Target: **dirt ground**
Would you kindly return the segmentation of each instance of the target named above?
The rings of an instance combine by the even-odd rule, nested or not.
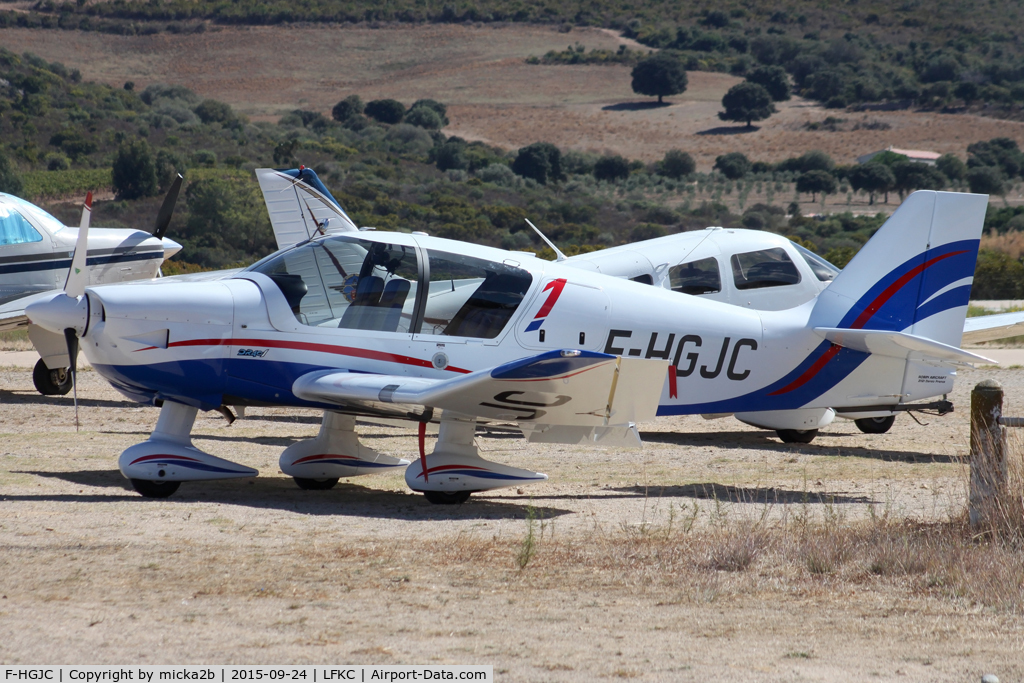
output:
[[[512,25],[508,26],[400,25],[374,29],[366,27],[278,27],[216,28],[203,34],[124,37],[97,33],[15,29],[0,30],[0,45],[16,52],[30,51],[81,70],[85,78],[119,86],[131,79],[139,89],[156,82],[184,84],[202,95],[222,99],[257,120],[272,119],[298,107],[327,113],[341,98],[354,93],[366,100],[389,96],[408,103],[427,96],[448,104],[451,124],[444,132],[513,149],[541,140],[567,148],[615,153],[652,162],[673,146],[692,153],[700,170],[708,172],[719,154],[740,150],[755,160],[778,161],[810,149],[821,148],[842,164],[853,163],[857,156],[891,146],[965,155],[968,143],[1006,135],[1024,144],[1024,124],[971,115],[901,112],[848,113],[825,109],[798,98],[778,105],[779,113],[750,130],[721,122],[717,116],[723,94],[740,79],[724,74],[689,72],[689,89],[662,108],[631,92],[629,67],[584,65],[564,66],[527,65],[524,58],[580,42],[588,48],[614,49],[627,41],[608,31],[581,27],[564,34],[551,27]],[[845,119],[836,132],[806,130],[806,123],[820,122],[830,115]],[[863,129],[865,123],[889,129]]]
[[[311,412],[255,408],[231,427],[217,415],[201,415],[194,432],[196,446],[262,470],[257,479],[185,484],[173,498],[147,501],[128,489],[115,464],[120,450],[147,437],[158,411],[127,403],[92,371],[82,372],[79,398],[82,426],[76,434],[71,399],[37,396],[26,369],[0,368],[0,659],[6,663],[493,663],[498,681],[577,681],[619,677],[646,680],[971,680],[992,671],[1004,681],[1024,679],[1024,626],[1019,615],[914,591],[897,582],[788,581],[762,562],[755,570],[652,578],[650,564],[640,559],[617,568],[558,566],[551,548],[621,543],[651,529],[669,532],[686,514],[696,527],[802,513],[852,522],[873,513],[942,521],[963,508],[969,388],[984,378],[995,377],[1006,387],[1010,414],[1024,396],[1024,370],[964,370],[953,398],[958,411],[945,417],[901,418],[889,435],[862,435],[847,421],[832,424],[810,445],[782,445],[775,436],[728,419],[666,418],[642,426],[642,451],[534,445],[504,435],[479,436],[486,457],[547,472],[551,480],[527,488],[477,495],[463,507],[434,507],[406,488],[400,473],[351,479],[326,492],[301,491],[275,467],[282,447],[316,434],[319,417]],[[412,430],[361,424],[363,441],[388,454],[409,457],[416,451]],[[517,568],[531,509],[540,535],[533,563]]]

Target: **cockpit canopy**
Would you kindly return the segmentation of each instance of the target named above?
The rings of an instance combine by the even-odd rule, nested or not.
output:
[[[308,242],[254,264],[247,270],[264,274],[278,286],[298,321],[307,326],[491,339],[499,335],[520,305],[532,282],[531,273],[513,265],[406,244],[392,244],[348,236],[334,235]]]

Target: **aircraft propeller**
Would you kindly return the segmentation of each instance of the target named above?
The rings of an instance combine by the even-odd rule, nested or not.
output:
[[[170,224],[174,209],[183,180],[182,174],[177,174],[162,204],[157,216],[152,235],[159,240],[163,238]]]
[[[87,262],[88,240],[88,232],[91,219],[92,203],[92,192],[88,192],[83,208],[82,218],[69,272],[64,289],[64,295],[75,300],[77,305],[79,298],[85,299],[87,312],[88,306],[85,289],[88,279]],[[76,432],[80,425],[77,397],[77,358],[79,350],[79,341],[78,332],[75,327],[66,327],[63,331],[68,350],[70,371],[74,396]]]

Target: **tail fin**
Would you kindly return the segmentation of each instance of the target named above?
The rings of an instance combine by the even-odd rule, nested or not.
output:
[[[289,170],[255,169],[268,211],[279,249],[283,249],[312,238],[319,233],[321,229],[357,231],[357,227],[341,206],[322,183],[312,169],[302,168]]]
[[[960,345],[987,204],[988,195],[919,191],[910,195],[837,277],[819,296],[811,315],[811,326],[818,328],[839,328],[904,332],[955,347]]]

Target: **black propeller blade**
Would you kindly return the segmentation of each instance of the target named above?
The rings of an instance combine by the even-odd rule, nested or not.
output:
[[[177,199],[183,180],[182,174],[177,174],[172,184],[158,213],[153,234],[158,240],[163,238],[169,226]]]
[[[77,397],[77,360],[79,349],[79,340],[75,328],[64,328],[64,335],[67,346],[69,358],[69,370],[71,374],[76,417],[76,432],[79,428],[79,419]]]

